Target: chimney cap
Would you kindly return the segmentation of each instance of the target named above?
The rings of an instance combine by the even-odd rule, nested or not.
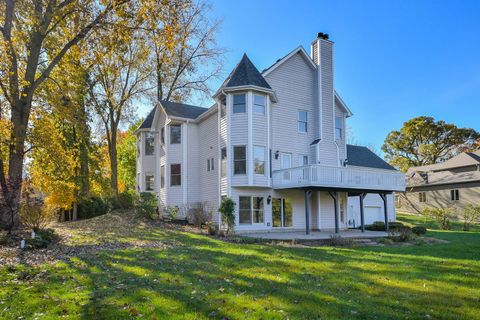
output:
[[[318,33],[317,37],[323,39],[327,40],[329,39],[329,35],[325,33],[321,32],[318,32]]]

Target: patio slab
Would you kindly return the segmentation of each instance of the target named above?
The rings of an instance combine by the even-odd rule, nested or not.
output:
[[[239,233],[239,235],[246,237],[265,239],[274,240],[292,240],[296,239],[301,240],[322,240],[329,239],[333,236],[340,236],[344,238],[354,238],[358,239],[363,238],[379,238],[388,236],[387,232],[379,231],[368,231],[362,232],[359,230],[344,230],[337,233],[330,231],[311,231],[309,235],[305,234],[305,231],[295,231],[273,232],[259,232]]]

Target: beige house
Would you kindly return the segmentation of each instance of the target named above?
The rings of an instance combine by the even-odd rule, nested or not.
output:
[[[404,211],[414,213],[420,212],[426,207],[432,207],[462,209],[469,204],[480,205],[480,149],[475,152],[468,152],[462,153],[449,160],[439,164],[430,165],[410,168],[407,172],[407,184],[406,193],[397,193],[396,206],[399,211]]]

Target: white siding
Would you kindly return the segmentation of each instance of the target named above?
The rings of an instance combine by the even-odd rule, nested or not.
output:
[[[273,103],[271,108],[272,140],[271,139],[273,155],[277,150],[293,154],[293,161],[292,166],[298,166],[298,154],[304,154],[308,155],[310,152],[310,145],[315,139],[317,134],[316,123],[317,112],[316,91],[316,80],[315,71],[300,54],[295,54],[289,59],[266,76],[266,80],[276,92],[278,97],[278,103]],[[298,110],[304,110],[308,112],[308,133],[298,133]],[[280,159],[272,158],[272,169],[277,170],[281,168]]]
[[[220,172],[220,168],[218,158],[218,120],[217,113],[214,113],[199,124],[198,136],[200,149],[199,156],[199,164],[198,169],[200,182],[199,187],[200,199],[215,215],[217,213],[219,198],[219,193],[218,179]],[[211,159],[214,158],[214,171],[207,171],[207,159]]]

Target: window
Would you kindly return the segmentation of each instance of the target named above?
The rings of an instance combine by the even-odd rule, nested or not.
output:
[[[426,192],[419,192],[419,202],[426,202]]]
[[[338,141],[339,140],[343,138],[343,118],[341,117],[336,117],[335,120],[335,137]]]
[[[302,170],[302,177],[303,179],[307,179],[309,176],[309,168],[305,166],[308,166],[308,156],[306,155],[299,155],[298,158],[298,166],[300,167],[304,167]]]
[[[152,174],[146,174],[145,179],[145,190],[148,191],[154,191],[154,175]]]
[[[308,155],[300,155],[299,154],[298,159],[299,164],[298,164],[300,167],[305,166],[309,165],[308,164]]]
[[[234,159],[234,174],[246,174],[246,147],[244,146],[235,146],[233,147]]]
[[[252,220],[251,219],[251,197],[239,197],[239,223],[242,224],[251,224]]]
[[[306,111],[299,110],[298,113],[298,132],[302,133],[306,133],[308,130],[308,112]]]
[[[292,227],[292,203],[290,199],[286,198],[272,198],[272,227]]]
[[[253,112],[258,114],[265,115],[265,110],[266,100],[264,95],[254,95],[254,101],[253,108]]]
[[[207,171],[213,171],[214,169],[214,158],[211,158],[207,159]]]
[[[145,155],[153,155],[155,150],[155,143],[154,134],[149,132],[148,131],[145,135]]]
[[[451,200],[454,201],[459,201],[460,199],[459,190],[457,189],[453,189],[455,190],[451,190]]]
[[[164,145],[165,143],[165,127],[162,127],[161,130],[161,144]]]
[[[226,169],[227,163],[227,150],[226,148],[222,148],[221,151],[221,176],[223,177],[227,176],[226,175],[227,167]]]
[[[264,175],[265,173],[265,152],[266,148],[261,146],[254,146],[254,169],[256,174],[259,174]]]
[[[163,188],[164,188],[165,184],[165,167],[163,164],[160,169],[160,187]]]
[[[240,224],[264,223],[264,198],[260,197],[240,196],[239,199],[239,220]]]
[[[220,107],[220,114],[221,118],[225,117],[226,113],[226,101],[224,98],[221,102]]]
[[[292,154],[288,153],[281,153],[281,169],[288,169],[292,167]],[[290,181],[290,171],[288,170],[284,170],[283,173],[283,179],[288,181],[289,179]]]
[[[237,95],[233,95],[233,113],[245,113],[246,111],[246,95],[244,94],[235,94]]]
[[[181,125],[171,125],[170,128],[170,144],[180,144],[181,142]]]
[[[252,203],[253,207],[252,209],[253,219],[253,223],[263,223],[264,221],[264,198],[262,197],[252,197]]]
[[[171,164],[170,175],[170,185],[173,186],[180,186],[181,184],[181,164]]]

